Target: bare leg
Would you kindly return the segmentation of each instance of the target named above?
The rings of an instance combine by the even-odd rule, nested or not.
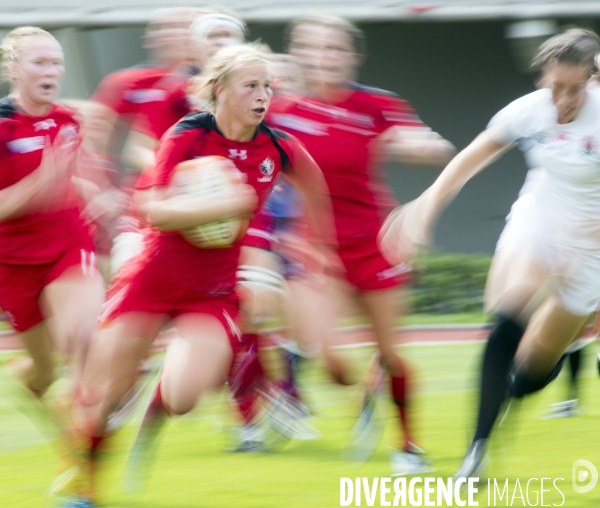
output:
[[[54,338],[56,348],[66,361],[70,358],[74,360],[75,376],[76,381],[80,379],[85,359],[104,296],[104,287],[102,278],[99,272],[95,270],[90,274],[83,274],[80,266],[74,266],[66,271],[56,280],[44,288],[41,297],[41,304],[44,315],[48,317],[48,326]]]
[[[288,300],[290,305],[288,312],[290,319],[292,335],[297,342],[300,349],[310,354],[318,351],[323,344],[327,344],[329,338],[333,332],[334,327],[335,313],[332,303],[328,297],[326,288],[306,280],[292,280],[288,282],[291,296]]]
[[[375,337],[381,356],[381,362],[390,375],[392,397],[398,409],[399,417],[403,431],[404,441],[401,448],[407,451],[412,451],[414,442],[410,417],[409,408],[412,379],[408,368],[394,349],[394,333],[395,319],[403,310],[405,298],[405,291],[401,289],[401,306],[398,305],[398,292],[391,290],[382,290],[362,293],[362,300],[371,318]]]
[[[211,388],[222,386],[226,382],[233,356],[227,333],[221,324],[215,317],[205,314],[185,314],[177,318],[176,323],[179,337],[169,347],[161,380],[161,393],[164,404],[172,412],[176,414],[184,414],[193,409],[202,393]]]
[[[117,407],[121,399],[133,385],[137,377],[137,371],[140,361],[147,357],[152,342],[167,319],[166,316],[146,313],[128,313],[119,317],[107,328],[99,330],[93,338],[86,364],[81,387],[80,408],[84,413],[87,426],[97,436],[103,436],[109,414]]]
[[[327,367],[334,380],[343,385],[355,384],[355,380],[350,378],[343,361],[338,353],[331,347],[335,345],[336,330],[340,317],[344,315],[350,315],[352,311],[356,309],[355,289],[344,280],[333,277],[327,277],[323,286],[304,295],[304,306],[302,310],[305,314],[298,317],[304,320],[302,325],[307,332],[306,326],[312,326],[320,338]]]
[[[515,360],[518,369],[523,369],[531,379],[539,379],[545,377],[555,366],[568,346],[577,336],[588,317],[587,315],[582,316],[572,314],[564,309],[555,297],[550,297],[538,310],[533,317],[518,349]]]
[[[10,370],[35,394],[41,396],[48,388],[52,383],[54,379],[54,357],[53,359],[54,348],[51,336],[48,332],[46,323],[43,322],[35,326],[25,332],[19,334],[19,338],[30,357],[19,357],[10,362]]]
[[[508,249],[503,249],[496,252],[493,258],[485,288],[485,310],[489,312],[511,316],[521,324],[525,326],[533,313],[550,293],[550,287],[548,274],[533,257],[526,252],[518,252]]]

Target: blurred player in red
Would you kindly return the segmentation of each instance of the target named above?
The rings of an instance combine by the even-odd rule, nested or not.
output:
[[[332,198],[339,255],[343,264],[322,288],[306,295],[302,303],[310,322],[320,324],[320,330],[313,329],[308,339],[328,344],[330,340],[334,307],[343,295],[356,297],[370,316],[379,350],[378,363],[390,374],[392,396],[398,408],[405,439],[400,449],[392,455],[393,474],[400,475],[421,472],[428,469],[427,462],[414,444],[407,413],[410,385],[409,370],[394,350],[393,333],[397,316],[396,289],[408,284],[410,266],[391,266],[379,251],[377,234],[387,213],[394,203],[391,191],[384,183],[383,162],[394,161],[438,166],[444,164],[453,153],[453,146],[422,123],[409,103],[389,92],[362,85],[355,81],[364,51],[364,36],[358,28],[344,19],[322,15],[298,19],[290,28],[289,52],[301,60],[306,69],[310,99],[282,99],[274,104],[269,116],[270,124],[293,134],[303,142],[323,172]],[[337,381],[349,385],[348,374],[329,349],[327,356],[329,368]],[[370,391],[378,391],[383,380],[381,369],[377,368]],[[372,398],[370,393],[365,396],[363,416],[368,421]],[[337,293],[327,295],[329,288],[336,288]]]
[[[245,318],[243,327],[249,348],[229,384],[242,415],[244,425],[238,429],[238,451],[250,451],[265,450],[265,426],[282,435],[279,439],[314,439],[320,435],[310,423],[310,411],[303,401],[297,383],[297,371],[301,358],[315,356],[319,350],[299,349],[294,340],[296,329],[303,326],[300,322],[307,317],[297,312],[296,285],[305,283],[304,266],[310,248],[302,233],[306,228],[302,197],[283,175],[279,176],[264,208],[251,223],[243,243],[238,274],[242,291],[241,305]],[[272,86],[274,96],[284,94],[297,96],[305,93],[306,88],[300,61],[290,55],[274,54],[271,58],[274,76]],[[272,343],[261,338],[260,323],[266,319],[278,320],[286,330],[267,335],[281,348],[281,356],[266,358],[266,370],[261,364],[261,358],[265,356],[257,344]],[[269,408],[258,416],[265,389]],[[302,272],[300,279],[295,272]]]
[[[155,86],[160,88],[163,98],[160,103],[146,103],[138,109],[132,132],[127,144],[124,155],[129,164],[140,171],[149,164],[153,164],[157,144],[166,131],[188,113],[193,110],[204,110],[204,105],[189,94],[189,86],[192,78],[188,75],[179,80],[163,81],[157,82]],[[246,26],[234,13],[221,9],[206,8],[196,17],[189,30],[189,56],[196,68],[202,69],[216,52],[222,47],[241,44],[245,41]],[[199,102],[193,105],[193,101]]]
[[[274,397],[286,406],[285,416],[288,421],[294,413],[298,416],[307,414],[298,398],[299,393],[294,379],[293,364],[286,361],[285,377],[274,376],[271,368],[263,368],[259,344],[265,342],[261,338],[261,324],[270,318],[285,321],[288,305],[289,294],[283,277],[279,239],[276,230],[278,212],[272,208],[274,191],[284,185],[283,176],[279,175],[273,190],[261,212],[251,221],[242,245],[238,275],[242,314],[244,318],[242,326],[244,341],[249,346],[236,360],[229,384],[230,390],[242,417],[242,426],[237,429],[236,451],[265,451],[265,424],[269,426],[269,421],[257,421],[262,400],[261,396],[266,391],[278,395]],[[294,79],[292,65],[287,62],[293,58],[286,55],[271,55],[273,74],[272,90],[274,94],[282,92]],[[276,429],[285,429],[286,438],[298,437],[297,425],[290,421],[284,422],[274,421]],[[317,435],[314,431],[309,436]],[[270,381],[276,377],[276,382]],[[267,362],[269,366],[274,362]]]
[[[139,183],[141,211],[155,229],[142,255],[126,266],[129,275],[107,303],[101,332],[93,343],[74,419],[86,441],[86,448],[93,459],[104,436],[108,416],[133,383],[138,363],[147,353],[159,330],[169,321],[177,328],[178,338],[168,349],[162,376],[137,437],[133,453],[148,451],[165,418],[172,414],[184,414],[193,409],[201,395],[209,388],[223,385],[228,376],[235,351],[240,347],[241,334],[235,322],[238,314],[238,297],[234,291],[240,244],[224,249],[202,249],[188,242],[177,231],[225,218],[249,216],[261,208],[278,173],[283,170],[304,192],[305,198],[314,211],[320,211],[322,233],[326,231],[328,205],[323,178],[313,160],[291,136],[268,128],[263,122],[271,97],[268,59],[259,47],[245,45],[223,49],[213,58],[200,77],[198,95],[205,100],[214,114],[206,112],[188,116],[169,130],[159,145],[156,166],[148,169]],[[240,183],[235,197],[217,202],[200,202],[191,206],[189,201],[169,197],[169,185],[177,164],[201,156],[218,155],[227,158],[232,150],[247,150],[248,157],[231,159],[231,163],[246,177],[246,183]],[[144,453],[138,468],[148,462]]]
[[[98,247],[103,251],[112,249],[110,270],[103,270],[109,278],[117,272],[127,258],[139,253],[142,247],[143,239],[137,218],[131,208],[130,199],[133,187],[142,168],[138,163],[139,155],[128,148],[135,142],[135,137],[129,129],[141,109],[145,107],[159,107],[168,95],[168,91],[185,81],[192,71],[193,63],[190,59],[189,36],[189,26],[201,10],[189,8],[167,8],[155,10],[144,35],[144,45],[149,54],[148,62],[112,73],[104,78],[91,98],[91,105],[85,106],[86,120],[92,127],[102,125],[103,129],[88,130],[85,163],[97,174],[99,169],[112,167],[118,171],[114,182],[120,190],[113,201],[114,207],[121,207],[122,215],[104,221]],[[122,149],[123,155],[122,162],[119,156]],[[108,234],[107,228],[111,230],[112,236]]]
[[[79,163],[81,170],[87,177],[89,189],[89,198],[84,211],[84,217],[94,225],[96,232],[96,238],[95,245],[100,269],[106,286],[110,284],[112,278],[110,257],[117,220],[122,212],[126,200],[119,188],[119,177],[120,173],[117,158],[100,149],[107,132],[111,129],[110,125],[99,111],[103,106],[93,101],[66,100],[61,102],[77,112],[77,118],[81,126],[81,133],[82,139]]]
[[[103,292],[102,280],[98,269],[91,228],[82,217],[83,203],[78,194],[79,189],[85,187],[85,181],[77,173],[77,155],[80,143],[79,126],[73,111],[56,103],[64,72],[64,56],[60,45],[51,34],[37,27],[22,27],[12,31],[4,38],[0,47],[5,73],[13,86],[9,96],[0,101],[0,159],[2,165],[0,211],[0,304],[18,335],[29,356],[16,358],[8,366],[34,397],[42,397],[55,378],[55,353],[59,353],[65,362],[78,357],[75,373],[80,373],[84,357],[101,304]]]
[[[141,107],[148,104],[159,105],[168,95],[156,84],[185,79],[189,73],[193,64],[190,59],[189,36],[189,27],[194,18],[201,12],[197,9],[185,8],[167,8],[156,10],[147,27],[144,39],[144,47],[149,51],[149,60],[145,63],[111,73],[102,80],[91,99],[104,107],[98,112],[115,128],[118,121],[130,125]],[[100,149],[110,150],[110,136],[115,132],[107,130],[107,139],[99,140]]]
[[[235,400],[242,417],[243,425],[238,431],[238,450],[253,451],[262,448],[261,431],[255,424],[257,387],[265,388],[266,379],[258,357],[257,345],[258,335],[257,322],[280,313],[282,297],[282,279],[278,272],[278,262],[275,254],[271,252],[271,243],[276,241],[272,231],[272,217],[263,210],[251,223],[241,251],[241,290],[245,320],[241,326],[248,349],[240,352],[239,359],[234,363],[242,369],[238,372],[235,368],[230,383]],[[160,139],[169,128],[192,110],[203,110],[207,104],[190,94],[190,83],[196,78],[190,78],[185,82],[175,83],[171,89],[165,89],[166,99],[159,105],[150,103],[141,107],[134,123],[130,142],[126,148],[126,159],[140,167],[154,163],[155,149]],[[221,47],[243,44],[247,27],[233,12],[219,8],[208,9],[195,20],[190,29],[192,55],[197,67],[202,68]],[[228,157],[233,160],[246,160],[247,150],[230,151]]]

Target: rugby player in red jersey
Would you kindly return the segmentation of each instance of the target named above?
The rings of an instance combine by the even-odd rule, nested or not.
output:
[[[413,442],[413,437],[408,423],[407,406],[410,381],[406,365],[394,350],[393,331],[397,316],[397,304],[394,290],[408,283],[410,266],[391,266],[381,253],[376,239],[384,218],[395,203],[391,191],[385,184],[382,165],[386,160],[438,166],[444,164],[453,153],[453,146],[422,123],[408,102],[388,92],[358,84],[355,80],[364,50],[364,36],[357,27],[343,19],[322,15],[316,15],[296,20],[290,29],[289,52],[301,60],[307,71],[310,99],[283,98],[272,106],[268,120],[270,124],[293,134],[304,144],[323,172],[332,200],[339,255],[344,268],[323,287],[328,288],[336,287],[345,293],[357,297],[371,319],[379,353],[378,361],[391,377],[391,389],[394,401],[398,407],[405,438],[403,445],[392,456],[393,473],[398,475],[419,472],[427,469],[427,462]],[[328,323],[324,311],[331,315],[334,302],[339,301],[341,295],[329,296],[329,306],[325,301],[327,291],[313,291],[313,295],[302,302],[311,323]],[[329,350],[327,356],[330,370],[339,383],[349,384],[348,377],[340,362]],[[329,326],[321,327],[320,339],[326,346],[331,335]],[[371,397],[367,395],[364,402],[364,414],[368,417]],[[313,329],[308,338],[313,341],[319,339],[319,332]],[[380,373],[375,384],[380,388],[383,378],[381,369],[374,369]]]
[[[21,27],[12,31],[4,38],[0,47],[5,73],[13,86],[9,96],[0,101],[0,262],[0,304],[18,335],[29,356],[16,358],[8,366],[34,397],[42,397],[55,378],[55,352],[61,354],[64,362],[79,356],[75,372],[80,375],[84,355],[102,302],[103,287],[95,256],[91,227],[82,217],[82,204],[74,180],[77,176],[77,155],[80,143],[79,126],[72,110],[55,103],[64,73],[64,56],[60,45],[51,34],[37,27]]]
[[[133,143],[129,139],[132,134],[129,128],[143,107],[159,107],[173,89],[185,81],[190,74],[194,63],[190,61],[189,40],[189,27],[194,18],[201,13],[199,8],[160,8],[154,12],[146,30],[143,41],[149,55],[148,62],[109,74],[101,82],[91,98],[92,106],[86,107],[87,119],[91,125],[103,124],[103,128],[85,141],[88,146],[86,162],[92,168],[114,166],[118,171],[116,178],[119,192],[113,203],[122,209],[120,216],[114,218],[113,235],[100,245],[101,250],[111,250],[110,276],[114,275],[127,258],[137,254],[142,247],[143,237],[138,219],[133,212],[130,201],[133,187],[142,168],[135,158],[140,154],[130,153],[128,147]],[[121,160],[117,155],[123,147]]]
[[[276,255],[269,251],[273,237],[269,230],[271,220],[265,212],[261,212],[251,223],[241,251],[241,263],[245,268],[239,272],[244,279],[240,287],[246,319],[241,327],[244,334],[244,343],[248,344],[250,355],[257,355],[257,347],[252,345],[258,341],[258,332],[254,321],[261,318],[254,312],[266,307],[277,287],[270,291],[252,291],[249,287],[257,288],[255,279],[257,266],[263,275],[268,271],[267,279],[279,286],[284,282],[278,272]],[[164,89],[168,97],[160,104],[149,103],[139,109],[125,153],[126,161],[140,168],[154,162],[155,150],[159,140],[169,128],[192,110],[203,110],[206,104],[189,94],[189,90],[193,77],[186,82],[175,83],[170,89]],[[195,20],[190,29],[192,51],[197,67],[204,67],[211,57],[222,47],[241,44],[245,41],[246,26],[233,12],[220,8],[209,8]],[[259,437],[260,429],[255,425],[256,407],[254,403],[256,396],[255,387],[266,382],[258,357],[251,363],[244,353],[240,353],[242,369],[238,375],[234,372],[230,385],[244,424],[238,430],[237,450],[253,451],[262,447]],[[228,152],[228,158],[245,160],[246,154],[245,148]],[[270,308],[271,314],[279,314],[275,308]],[[262,280],[262,287],[267,288]]]
[[[203,103],[191,104],[194,100],[188,92],[192,78],[188,76],[184,79],[158,82],[155,86],[160,88],[163,94],[163,100],[159,103],[146,103],[140,107],[124,152],[125,159],[131,166],[141,171],[149,164],[153,164],[157,144],[166,131],[192,110],[204,110]],[[195,66],[202,69],[213,55],[222,47],[245,43],[246,26],[235,14],[227,10],[207,7],[192,23],[189,30],[190,42],[190,54]]]
[[[118,120],[130,125],[141,107],[150,104],[157,105],[166,98],[167,93],[156,86],[159,81],[165,83],[186,79],[191,65],[189,57],[189,37],[188,32],[191,22],[202,11],[198,9],[184,8],[167,8],[155,10],[144,35],[144,45],[150,54],[148,62],[112,73],[104,78],[90,99],[104,106],[100,112],[112,126]],[[105,139],[100,149],[108,149],[109,139]],[[113,134],[109,129],[107,135]]]
[[[224,249],[202,249],[188,242],[178,231],[225,218],[250,216],[261,208],[278,173],[282,170],[302,190],[312,210],[320,214],[320,236],[328,239],[328,200],[322,175],[312,159],[293,137],[268,127],[262,122],[271,99],[269,61],[260,49],[250,44],[222,49],[211,61],[199,78],[199,94],[215,113],[206,112],[189,115],[173,127],[162,139],[157,154],[157,163],[137,182],[141,194],[140,209],[155,229],[142,255],[128,266],[129,276],[121,279],[120,291],[113,291],[114,298],[107,302],[102,328],[92,346],[78,402],[74,412],[74,421],[86,438],[86,446],[93,458],[104,436],[108,414],[132,385],[139,360],[144,358],[159,330],[169,321],[177,328],[178,338],[168,349],[163,372],[153,400],[147,411],[135,445],[136,449],[147,450],[162,422],[170,414],[185,414],[195,406],[200,396],[209,388],[223,385],[227,378],[235,351],[240,345],[241,335],[235,323],[238,312],[238,297],[234,291],[240,244]],[[177,163],[197,157],[217,155],[227,158],[231,150],[247,150],[247,157],[234,159],[232,163],[246,177],[246,183],[240,183],[235,197],[216,202],[202,202],[195,205],[168,197],[168,188]]]

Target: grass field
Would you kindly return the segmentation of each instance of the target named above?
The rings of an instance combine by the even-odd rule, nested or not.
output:
[[[128,446],[132,439],[133,424],[115,438],[101,483],[103,506],[142,508],[326,508],[340,506],[340,477],[383,477],[389,475],[388,447],[399,438],[393,411],[384,439],[374,457],[362,466],[342,461],[340,453],[353,422],[353,405],[358,388],[341,388],[329,384],[319,367],[311,367],[304,370],[302,383],[323,437],[316,441],[292,443],[278,454],[233,454],[223,451],[229,444],[228,428],[233,420],[223,393],[206,398],[195,412],[171,422],[166,432],[148,491],[141,497],[128,497],[121,492],[121,479]],[[511,499],[517,477],[522,485],[524,498],[515,497],[512,506],[528,506],[536,503],[532,489],[541,490],[539,481],[531,483],[529,501],[525,496],[525,486],[529,478],[565,478],[557,483],[565,498],[564,507],[600,507],[600,486],[586,494],[575,494],[571,484],[572,465],[576,459],[586,459],[600,466],[600,412],[599,379],[593,359],[596,348],[591,346],[586,357],[581,386],[584,415],[566,420],[539,421],[539,414],[547,404],[558,401],[567,387],[563,375],[543,393],[528,400],[497,435],[491,448],[492,456],[488,474],[503,481],[508,476]],[[411,360],[418,375],[415,420],[419,441],[434,460],[438,477],[451,477],[462,458],[472,426],[475,370],[482,345],[470,344],[403,347],[403,354]],[[7,381],[0,383],[0,508],[31,508],[51,506],[44,492],[52,479],[56,467],[53,447],[24,416],[15,410],[7,394]],[[561,505],[562,498],[548,481],[545,485],[544,505]],[[370,354],[368,350],[352,349],[345,353],[354,357],[359,367],[365,364]],[[488,506],[487,488],[482,484],[478,498],[479,506]],[[504,497],[496,506],[511,506]],[[379,506],[379,494],[374,506]]]

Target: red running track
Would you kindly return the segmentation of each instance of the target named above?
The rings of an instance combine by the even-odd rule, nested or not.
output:
[[[485,340],[489,332],[488,328],[453,328],[413,328],[396,331],[396,344],[410,344],[446,342],[468,342]],[[343,347],[370,343],[374,342],[371,330],[365,327],[353,327],[345,329],[340,333],[336,334],[333,344]],[[13,332],[5,332],[0,335],[0,351],[21,350],[22,346]],[[164,349],[169,341],[174,335],[174,331],[168,331],[155,341],[154,348],[159,350]]]

